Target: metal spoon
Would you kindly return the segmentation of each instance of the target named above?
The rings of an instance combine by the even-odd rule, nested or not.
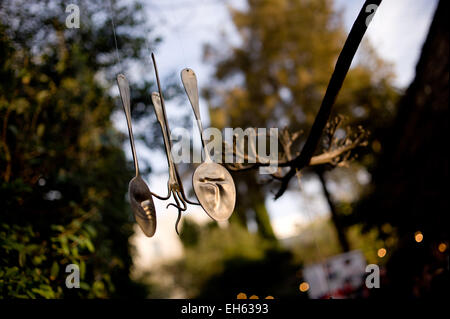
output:
[[[166,153],[169,169],[168,194],[165,198],[152,193],[156,197],[163,200],[167,200],[172,194],[176,204],[172,203],[168,204],[167,207],[172,206],[178,209],[178,215],[175,226],[177,234],[179,234],[178,227],[181,217],[182,212],[187,210],[187,203],[195,205],[199,205],[201,204],[190,201],[185,194],[180,176],[174,163],[172,153],[171,154],[172,145],[170,137],[170,130],[169,128],[165,110],[164,100],[159,79],[158,71],[154,55],[152,52],[152,56],[159,93],[154,91],[152,94],[152,100],[157,118],[161,128],[163,136]]]
[[[199,99],[197,81],[196,75],[192,69],[186,68],[181,71],[181,79],[193,109],[197,122],[205,155],[205,160],[195,171],[193,175],[193,185],[195,193],[202,207],[209,216],[213,219],[219,221],[227,220],[233,212],[236,199],[236,192],[234,182],[230,173],[222,166],[212,161],[210,155],[203,137],[203,129],[200,116],[199,105]]]
[[[127,121],[129,135],[135,169],[135,177],[129,182],[129,196],[131,207],[135,217],[136,221],[146,236],[151,237],[153,236],[156,230],[156,214],[151,192],[139,173],[138,159],[137,159],[131,122],[130,97],[130,91],[129,84],[125,75],[119,74],[117,77],[117,81]]]

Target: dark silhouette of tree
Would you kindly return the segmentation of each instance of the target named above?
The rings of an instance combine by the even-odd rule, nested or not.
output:
[[[367,229],[378,228],[381,238],[389,238],[392,234],[391,227],[397,234],[399,242],[387,266],[390,283],[390,292],[394,295],[428,296],[432,295],[441,297],[448,292],[448,226],[449,199],[447,194],[449,174],[449,161],[447,147],[449,108],[449,33],[447,22],[449,11],[448,1],[440,1],[423,48],[421,56],[416,68],[416,76],[399,103],[399,110],[393,125],[385,129],[381,140],[382,152],[373,170],[373,190],[357,205],[352,222],[363,223]],[[423,236],[423,242],[417,243],[414,236],[419,230]],[[440,252],[438,248],[443,242],[447,248]]]

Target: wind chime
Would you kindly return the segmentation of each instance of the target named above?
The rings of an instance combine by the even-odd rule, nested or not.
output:
[[[192,178],[193,187],[198,203],[189,200],[186,195],[178,172],[171,153],[172,147],[169,128],[161,86],[154,54],[152,52],[152,59],[155,72],[158,92],[152,92],[151,97],[158,123],[161,127],[169,169],[168,192],[167,196],[159,196],[151,191],[140,175],[132,129],[130,104],[131,104],[129,83],[124,74],[118,74],[117,81],[121,98],[126,117],[135,170],[135,177],[129,182],[129,197],[132,210],[138,224],[146,236],[152,237],[156,231],[157,219],[153,196],[161,200],[168,200],[172,195],[175,203],[168,204],[166,208],[173,206],[179,211],[175,226],[176,231],[179,235],[178,226],[182,213],[187,210],[187,204],[200,205],[209,217],[217,221],[227,220],[233,212],[236,199],[236,192],[234,182],[230,173],[222,166],[212,161],[204,139],[199,107],[199,98],[196,74],[192,69],[186,68],[181,71],[181,79],[198,124],[205,158],[203,163],[196,168]]]

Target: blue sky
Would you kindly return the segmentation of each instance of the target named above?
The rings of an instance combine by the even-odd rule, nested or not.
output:
[[[226,7],[228,5],[245,9],[245,1],[229,0],[152,0],[147,2],[146,7],[149,23],[155,27],[155,34],[162,36],[163,42],[156,50],[159,69],[162,78],[174,73],[178,76],[180,70],[187,66],[192,68],[197,72],[200,90],[210,77],[213,68],[202,61],[202,51],[204,43],[217,43],[219,34],[225,33],[232,44],[239,44],[240,40],[235,30]],[[400,88],[406,88],[414,76],[416,64],[438,0],[384,0],[373,20],[366,35],[380,56],[393,64],[397,77],[394,83]],[[293,236],[298,231],[297,224],[303,224],[316,216],[328,214],[327,206],[320,194],[320,184],[315,179],[303,183],[304,192],[300,195],[299,191],[291,191],[276,202],[269,198],[266,202],[275,231],[279,237]],[[152,266],[154,260],[174,257],[182,254],[182,249],[174,230],[174,224],[177,214],[175,210],[170,208],[166,210],[165,203],[155,200],[158,217],[158,228],[155,236],[151,239],[145,238],[138,228],[133,240],[138,246],[138,254],[135,260],[137,268]],[[165,155],[151,152],[138,142],[138,157],[149,159],[159,173],[149,176],[149,187],[156,193],[165,194],[168,176]],[[364,1],[360,0],[335,0],[335,7],[343,12],[345,26],[349,30]],[[200,222],[208,221],[208,217],[200,209],[190,206],[189,215]],[[121,112],[114,115],[114,121],[119,129],[126,133],[125,117]],[[175,102],[167,104],[167,112],[171,123],[171,114],[180,114],[180,106]],[[135,70],[134,78],[153,76],[152,69],[149,64],[147,70]],[[204,121],[204,126],[208,126],[208,114],[205,102],[201,101],[201,114]],[[135,131],[145,128],[145,122],[135,124]],[[123,147],[131,159],[129,145]],[[199,135],[195,131],[194,136],[199,146]],[[190,107],[187,103],[183,108],[190,113]]]

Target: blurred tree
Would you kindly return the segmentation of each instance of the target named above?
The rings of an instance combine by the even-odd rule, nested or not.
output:
[[[112,126],[111,115],[116,106],[109,94],[113,77],[118,70],[110,16],[111,10],[109,1],[84,1],[80,4],[81,24],[80,29],[68,29],[65,25],[67,2],[56,0],[32,2],[3,0],[0,8],[0,119],[0,296],[8,298],[112,297],[145,296],[145,289],[130,280],[131,252],[128,240],[133,231],[132,219],[126,200],[127,184],[133,172],[122,151],[123,136]],[[144,35],[151,31],[144,23],[141,4],[128,2],[115,10],[119,51],[125,65],[136,59],[143,59],[147,49]],[[72,263],[79,265],[81,274],[81,289],[67,289],[65,267]],[[148,107],[141,102],[149,90],[144,89],[151,83],[144,83],[144,88],[133,89],[133,105],[145,106],[134,110],[133,115],[142,115]]]
[[[238,293],[243,292],[264,296],[270,295],[279,297],[298,296],[296,273],[299,265],[294,265],[292,255],[289,251],[282,249],[271,240],[264,239],[258,233],[250,233],[240,223],[232,223],[226,228],[222,228],[213,222],[201,227],[189,219],[185,218],[180,236],[183,242],[185,254],[183,258],[166,266],[166,270],[174,280],[178,288],[182,288],[186,296],[190,298],[235,298]]]
[[[247,8],[243,11],[231,9],[234,23],[241,37],[241,46],[224,49],[222,45],[215,47],[211,46],[205,47],[205,58],[215,64],[215,81],[203,92],[209,102],[212,125],[218,127],[289,127],[289,131],[307,131],[312,124],[324,94],[336,60],[345,40],[345,34],[340,15],[333,11],[333,1],[329,0],[310,1],[304,0],[269,0],[265,1],[249,0]],[[389,66],[376,56],[367,42],[358,63],[351,69],[335,107],[335,112],[343,113],[347,118],[346,123],[356,126],[362,123],[370,131],[392,117],[396,93],[391,84],[392,76]],[[264,202],[267,191],[266,179],[259,187],[255,187],[260,179],[255,172],[234,174],[238,195],[235,219],[244,223],[252,217],[256,221],[260,234],[267,238],[273,238],[273,232]],[[343,250],[349,249],[340,223],[336,223]],[[293,149],[299,149],[305,139],[299,137]]]

